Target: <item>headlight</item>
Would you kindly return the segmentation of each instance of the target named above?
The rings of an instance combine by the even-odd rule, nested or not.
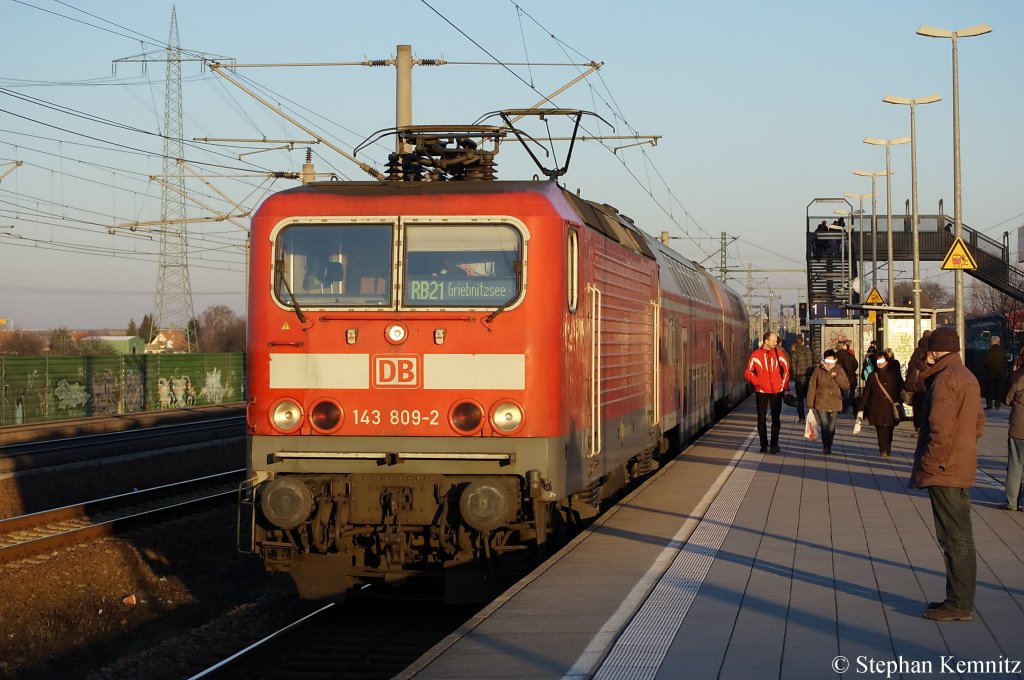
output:
[[[385,336],[388,342],[395,345],[403,343],[406,339],[408,335],[408,330],[404,324],[396,322],[388,326],[385,331]]]
[[[342,419],[343,413],[339,404],[332,400],[325,399],[316,403],[311,410],[309,419],[312,426],[316,431],[323,433],[328,433],[336,429],[339,425]]]
[[[293,430],[301,423],[302,417],[302,411],[299,405],[292,401],[286,399],[277,403],[274,407],[271,413],[271,423],[278,429],[285,432]]]
[[[507,491],[501,484],[489,479],[484,479],[472,482],[462,491],[459,503],[461,516],[466,523],[473,528],[482,531],[490,531],[499,527],[511,520],[512,501]]]
[[[491,417],[491,423],[497,431],[503,434],[509,434],[519,429],[522,425],[524,416],[522,408],[516,403],[509,401],[503,401],[495,405],[492,410]]]
[[[483,416],[483,411],[479,405],[470,401],[464,401],[455,405],[450,412],[450,421],[457,431],[461,434],[472,434],[479,430],[482,424]]]
[[[311,491],[304,483],[292,477],[278,477],[263,485],[260,490],[260,506],[265,517],[276,526],[285,529],[293,529],[303,523],[311,516],[313,509],[313,499]]]

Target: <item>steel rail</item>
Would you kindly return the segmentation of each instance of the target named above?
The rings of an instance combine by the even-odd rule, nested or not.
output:
[[[245,437],[245,415],[233,415],[222,418],[158,425],[132,430],[74,435],[61,439],[49,439],[4,446],[0,444],[0,474],[17,472],[138,452],[142,448],[153,448],[152,441],[156,439],[162,440],[160,448],[217,440],[226,441]]]
[[[234,470],[186,481],[11,518],[0,521],[0,565],[97,538],[112,536],[127,530],[168,520],[234,501],[237,493],[237,480],[244,475],[245,470]],[[140,507],[171,495],[191,493],[210,486],[229,488],[205,493],[199,497],[181,500],[154,508]],[[113,513],[128,513],[96,521],[96,516],[109,515]]]

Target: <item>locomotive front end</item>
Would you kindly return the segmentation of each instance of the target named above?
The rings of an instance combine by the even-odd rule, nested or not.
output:
[[[441,192],[397,190],[369,184],[362,187],[303,188],[273,196],[254,218],[250,299],[249,479],[245,487],[249,547],[261,556],[268,570],[290,572],[304,598],[332,597],[368,583],[403,583],[415,577],[437,578],[446,572],[477,570],[485,580],[496,578],[496,571],[532,557],[548,534],[551,501],[564,493],[564,472],[551,461],[564,461],[566,444],[558,389],[561,360],[530,348],[558,346],[561,323],[542,297],[527,301],[526,284],[543,283],[538,268],[546,258],[526,223],[491,199],[493,213],[481,214],[481,200],[474,200],[472,212]]]

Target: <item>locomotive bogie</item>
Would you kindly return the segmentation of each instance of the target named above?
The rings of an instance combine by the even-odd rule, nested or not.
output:
[[[541,482],[532,486],[516,475],[468,475],[358,473],[342,475],[280,475],[255,488],[254,504],[257,509],[255,535],[268,571],[291,572],[305,597],[314,589],[318,596],[340,595],[355,583],[392,582],[414,572],[438,572],[446,566],[501,557],[504,552],[521,549],[525,541],[536,542],[536,525],[529,522],[530,493],[548,495]],[[306,582],[317,565],[330,564],[330,573],[314,577],[314,583]]]

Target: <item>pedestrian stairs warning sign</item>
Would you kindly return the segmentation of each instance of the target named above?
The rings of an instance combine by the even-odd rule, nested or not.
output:
[[[973,270],[977,269],[977,264],[964,242],[961,238],[956,238],[943,260],[941,267],[944,270]]]
[[[873,287],[865,300],[865,304],[874,305],[884,305],[885,301],[878,290],[877,287]]]

